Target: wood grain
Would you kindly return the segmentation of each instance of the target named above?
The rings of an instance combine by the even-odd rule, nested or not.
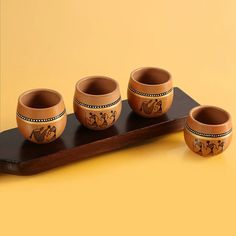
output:
[[[183,130],[188,113],[191,109],[199,104],[178,88],[174,88],[174,101],[171,108],[168,113],[160,117],[149,119],[140,117],[133,113],[128,104],[127,100],[123,101],[122,113],[119,119],[115,125],[107,130],[99,131],[95,131],[89,130],[78,123],[73,114],[68,115],[68,120],[66,128],[62,136],[54,142],[48,144],[40,145],[28,142],[22,137],[17,128],[12,129],[5,131],[0,134],[0,172],[21,175],[31,175],[86,158],[99,154],[114,150],[119,149],[146,139],[173,132]]]

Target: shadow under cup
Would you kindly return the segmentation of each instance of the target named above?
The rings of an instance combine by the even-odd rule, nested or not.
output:
[[[145,68],[140,68],[133,71],[130,76],[129,84],[127,92],[128,100],[129,104],[133,111],[139,115],[144,117],[151,118],[160,116],[164,114],[168,111],[172,104],[173,98],[173,87],[171,75],[166,71],[162,69],[151,67],[143,67]]]
[[[62,135],[66,125],[67,117],[65,107],[62,97],[59,93],[53,90],[47,89],[33,89],[25,92],[19,96],[17,108],[17,114],[16,118],[18,127],[23,136],[28,140],[35,143],[42,144],[48,143],[53,141]]]
[[[103,130],[108,128],[115,124],[121,113],[122,104],[119,87],[118,83],[114,79],[104,76],[91,76],[80,79],[77,83],[75,88],[74,101],[74,112],[77,118],[81,124],[90,129],[95,130]]]

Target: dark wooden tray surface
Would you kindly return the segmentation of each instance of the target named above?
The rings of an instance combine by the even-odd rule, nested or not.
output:
[[[98,154],[118,149],[152,137],[183,130],[186,118],[191,108],[200,105],[181,90],[178,88],[174,88],[174,101],[171,108],[168,113],[158,118],[149,119],[140,117],[133,113],[128,104],[127,100],[123,101],[122,113],[116,124],[112,127],[103,131],[95,131],[89,130],[80,125],[73,114],[68,115],[68,120],[66,128],[62,136],[52,143],[41,145],[34,144],[27,141],[22,137],[17,128],[11,129],[0,133],[0,172],[22,175],[29,175],[34,174],[60,166]]]

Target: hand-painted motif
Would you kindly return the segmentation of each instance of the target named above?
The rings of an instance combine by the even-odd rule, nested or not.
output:
[[[162,113],[162,101],[157,99],[150,99],[152,100],[144,101],[142,104],[140,108],[140,111],[144,112],[145,114],[149,115],[157,113]]]
[[[43,127],[37,128],[33,130],[30,136],[30,139],[34,139],[36,142],[41,143],[53,141],[55,138],[56,140],[56,127],[54,126],[50,126],[50,125],[46,127]]]
[[[225,143],[223,140],[215,140],[211,141],[207,140],[202,140],[195,138],[193,146],[193,148],[195,152],[205,156],[208,156],[217,154],[221,153],[224,149]]]
[[[105,112],[95,113],[90,112],[89,115],[88,119],[87,117],[87,122],[88,126],[89,126],[97,128],[105,128],[112,125],[115,122],[116,118],[117,112],[113,110],[111,110],[110,113]]]

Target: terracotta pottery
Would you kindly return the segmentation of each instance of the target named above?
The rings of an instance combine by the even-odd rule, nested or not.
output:
[[[211,156],[216,155],[223,152],[229,145],[232,137],[232,126],[230,114],[224,110],[220,108],[213,106],[199,106],[192,109],[187,119],[186,125],[184,131],[184,135],[185,141],[189,148],[194,152],[202,156]]]
[[[108,77],[102,76],[90,76],[81,79],[77,82],[75,90],[74,101],[74,111],[77,118],[84,126],[90,129],[95,130],[103,130],[108,128],[112,126],[116,122],[119,117],[121,112],[122,104],[120,92],[118,83],[114,80]]]
[[[166,71],[162,69],[151,67],[144,67],[135,70],[131,73],[127,92],[128,100],[130,106],[134,112],[141,116],[149,118],[161,116],[167,112],[171,106],[173,99],[173,88],[171,75]]]
[[[53,90],[47,89],[33,89],[25,92],[19,96],[17,110],[17,114],[16,118],[18,127],[23,136],[28,140],[35,143],[42,144],[48,143],[53,141],[59,137],[64,130],[67,121],[67,117],[64,103],[61,95],[57,92]]]

